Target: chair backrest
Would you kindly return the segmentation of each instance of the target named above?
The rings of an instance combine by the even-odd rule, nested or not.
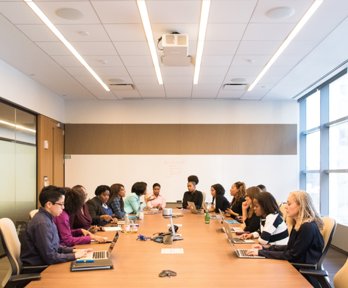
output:
[[[205,210],[207,210],[207,206],[205,201],[206,197],[206,193],[204,192],[202,192],[203,197],[202,202],[202,203],[201,207]]]
[[[337,225],[335,219],[328,217],[322,217],[322,219],[324,223],[323,228],[321,232],[322,235],[324,240],[324,245],[322,255],[318,263],[318,267],[319,269],[323,269],[322,265],[325,257],[329,248],[331,244],[332,239]]]
[[[334,277],[334,287],[337,288],[346,288],[348,285],[348,257],[345,263],[341,268],[336,274]]]
[[[20,256],[20,249],[21,245],[19,240],[15,226],[12,220],[8,218],[4,218],[0,219],[0,230],[4,248],[12,269],[12,275],[16,275],[20,274],[21,267]]]
[[[29,219],[32,219],[36,214],[39,210],[40,209],[33,209],[35,210],[31,210],[29,213]]]

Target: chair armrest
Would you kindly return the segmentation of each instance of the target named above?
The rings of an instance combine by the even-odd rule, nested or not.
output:
[[[297,263],[290,263],[297,269],[309,269],[316,270],[317,268],[317,264],[313,264]]]
[[[326,270],[322,270],[306,269],[300,269],[299,272],[304,275],[317,276],[324,277],[328,276],[328,272]]]
[[[21,273],[29,274],[34,273],[39,273],[46,269],[49,266],[47,265],[38,265],[34,266],[22,266],[21,269]]]

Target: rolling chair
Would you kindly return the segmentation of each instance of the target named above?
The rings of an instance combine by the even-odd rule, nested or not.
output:
[[[328,274],[326,270],[324,270],[323,263],[324,260],[331,243],[337,225],[335,219],[328,217],[323,217],[322,219],[324,223],[323,230],[321,231],[324,241],[324,245],[323,249],[322,254],[317,264],[312,264],[290,263],[298,269],[300,273],[306,277],[311,283],[314,287],[318,288],[322,288],[331,287],[330,282],[328,278]]]
[[[36,214],[39,210],[37,209],[33,209],[35,210],[31,210],[29,213],[29,219],[31,220]]]
[[[2,218],[0,221],[0,232],[3,245],[6,255],[10,263],[10,268],[2,283],[2,287],[8,288],[17,287],[23,287],[31,281],[33,280],[37,280],[41,278],[39,273],[48,266],[22,266],[20,259],[20,249],[21,245],[17,234],[15,226],[11,219],[7,218]]]

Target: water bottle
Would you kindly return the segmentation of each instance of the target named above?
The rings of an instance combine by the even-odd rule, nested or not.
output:
[[[129,233],[130,231],[130,221],[127,213],[125,216],[125,220],[124,231],[125,233]]]
[[[209,210],[206,210],[205,217],[205,224],[210,224],[210,215],[208,211]]]

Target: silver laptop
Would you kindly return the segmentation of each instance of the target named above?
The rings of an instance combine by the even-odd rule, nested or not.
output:
[[[257,256],[247,255],[247,253],[248,249],[236,249],[234,250],[236,254],[239,258],[240,258],[257,259],[261,259],[266,257],[261,256]]]
[[[229,241],[233,244],[250,244],[255,243],[255,241],[248,239],[241,239],[237,237],[233,237],[231,229],[228,223],[224,221],[223,224],[224,231],[226,234]]]
[[[107,250],[95,251],[88,252],[86,256],[77,260],[77,262],[81,262],[90,260],[94,260],[109,259],[111,255],[111,253],[119,237],[119,233],[117,232],[114,237],[108,249]]]
[[[201,212],[201,211],[197,209],[195,203],[190,201],[187,202],[188,206],[190,206],[191,213],[196,214],[202,213]]]

